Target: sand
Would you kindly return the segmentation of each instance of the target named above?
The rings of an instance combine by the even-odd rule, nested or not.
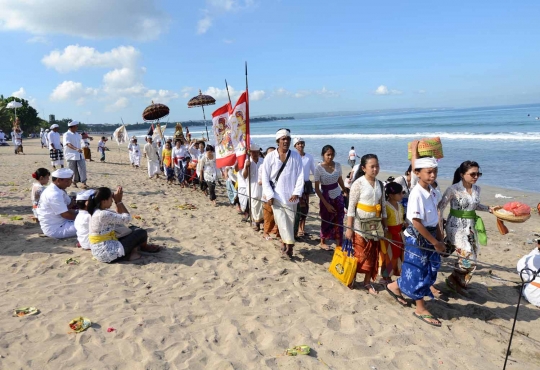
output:
[[[164,180],[147,180],[146,164],[138,171],[128,165],[126,149],[110,143],[106,163],[88,162],[89,186],[124,186],[125,202],[132,214],[142,216],[132,224],[146,228],[153,242],[165,245],[168,249],[158,254],[147,254],[137,263],[103,264],[92,259],[91,253],[75,248],[75,239],[61,240],[40,237],[39,225],[31,221],[30,195],[31,173],[40,166],[49,166],[48,151],[39,148],[38,140],[26,140],[24,157],[12,155],[12,147],[0,147],[0,369],[430,369],[501,369],[518,298],[516,261],[534,247],[527,242],[533,232],[540,232],[540,217],[536,214],[525,224],[508,224],[512,232],[504,237],[497,233],[494,216],[484,215],[490,244],[482,249],[480,260],[496,266],[480,265],[470,287],[470,298],[456,296],[446,289],[444,280],[452,268],[445,264],[439,274],[437,286],[449,295],[448,301],[436,300],[428,302],[429,309],[443,321],[442,329],[429,326],[412,317],[413,308],[401,308],[377,284],[380,294],[374,297],[361,290],[349,290],[334,279],[327,271],[333,253],[318,249],[319,221],[310,219],[306,229],[315,235],[310,241],[296,243],[294,261],[280,259],[276,242],[266,241],[241,220],[235,210],[227,205],[224,187],[218,187],[218,207],[214,208],[201,193],[166,185]],[[540,368],[540,309],[522,300],[508,368]],[[501,204],[506,201],[494,198],[494,194],[501,193],[535,205],[540,199],[538,195],[483,186],[482,201],[486,204]],[[79,316],[87,317],[95,324],[81,334],[69,334],[68,321]],[[284,349],[301,344],[311,345],[312,355],[292,357],[282,356]],[[13,308],[38,306],[39,315],[18,318],[11,316]],[[176,208],[181,203],[194,203],[199,209],[187,211]],[[311,215],[318,216],[318,198],[312,197]],[[65,259],[78,258],[80,265],[66,265]],[[22,216],[24,220],[10,220],[11,216]]]

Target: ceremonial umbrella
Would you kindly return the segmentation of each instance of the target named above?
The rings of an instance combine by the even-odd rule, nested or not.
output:
[[[16,109],[22,107],[22,104],[16,101],[12,101],[7,104],[6,108],[15,109],[15,118],[17,118]]]
[[[148,122],[152,122],[156,121],[159,126],[159,120],[169,115],[170,110],[166,105],[158,103],[154,103],[153,100],[151,105],[145,108],[142,115],[144,121]],[[149,135],[153,135],[153,130],[151,126],[152,134],[149,130]]]
[[[196,107],[200,106],[202,108],[203,112],[203,116],[205,123],[205,127],[207,135],[207,139],[209,140],[209,136],[206,121],[205,115],[204,106],[214,105],[216,101],[214,98],[208,95],[203,95],[200,89],[199,91],[199,95],[196,96],[189,100],[187,104],[189,108]]]

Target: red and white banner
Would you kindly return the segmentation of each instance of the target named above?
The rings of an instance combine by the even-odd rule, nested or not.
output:
[[[212,113],[213,131],[215,140],[216,158],[216,167],[221,168],[227,166],[233,166],[238,160],[238,167],[243,169],[246,156],[246,142],[249,131],[248,124],[247,92],[243,92],[233,109],[230,104],[226,104]]]

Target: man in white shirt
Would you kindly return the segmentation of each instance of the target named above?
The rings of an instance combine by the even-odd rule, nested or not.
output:
[[[86,180],[87,182],[86,163],[83,155],[83,151],[82,147],[83,143],[81,135],[77,133],[79,121],[72,121],[68,123],[68,131],[63,135],[63,139],[65,147],[65,155],[68,166],[74,173],[73,186],[77,188],[77,183],[81,183],[81,188],[87,189]]]
[[[181,186],[184,187],[185,183],[185,175],[186,159],[189,155],[188,147],[182,143],[182,140],[176,140],[175,145],[172,150],[172,156],[176,171],[178,180]]]
[[[156,178],[159,178],[160,170],[160,157],[158,153],[158,149],[157,145],[152,142],[152,137],[147,135],[147,144],[145,144],[143,151],[144,151],[144,155],[147,159],[148,167],[148,174],[149,178],[156,176]]]
[[[263,204],[261,200],[262,196],[262,185],[260,185],[258,180],[259,168],[263,165],[263,160],[260,156],[260,146],[254,143],[250,144],[250,156],[246,160],[242,174],[247,187],[249,186],[251,199],[250,206],[248,207],[251,211],[251,216],[254,228],[258,232],[261,226],[264,220],[263,217]]]
[[[65,191],[72,183],[73,171],[69,169],[65,168],[54,171],[51,175],[52,182],[42,193],[39,200],[37,211],[38,218],[40,222],[41,229],[46,236],[60,239],[73,237],[77,235],[74,223],[77,213],[76,211],[68,208],[71,203],[71,199]]]
[[[290,150],[291,137],[289,129],[279,129],[276,134],[276,141],[278,145],[278,149],[268,154],[263,163],[262,182],[264,196],[268,199],[267,203],[272,206],[274,217],[280,233],[282,241],[282,253],[283,257],[292,257],[295,240],[294,237],[294,223],[296,210],[299,199],[303,193],[304,183],[304,179],[302,159],[296,150]]]
[[[313,156],[305,152],[305,140],[300,137],[295,137],[293,141],[294,146],[300,155],[302,159],[304,178],[304,191],[301,197],[297,208],[297,212],[295,222],[295,237],[305,237],[305,226],[307,215],[309,211],[309,197],[313,192],[313,185],[310,179],[310,174],[314,176],[315,174],[315,165]]]
[[[46,148],[47,146],[46,134],[43,127],[42,129],[41,127],[40,134],[40,138],[41,148]]]
[[[59,166],[64,167],[64,159],[63,148],[60,139],[60,135],[58,132],[59,128],[59,124],[53,124],[50,129],[52,130],[48,133],[48,140],[49,144],[51,164],[55,170]]]
[[[355,166],[356,158],[360,158],[356,153],[356,152],[353,145],[350,150],[349,152],[348,163],[351,168]]]

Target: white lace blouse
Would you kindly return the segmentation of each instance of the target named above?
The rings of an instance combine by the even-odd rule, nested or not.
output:
[[[376,217],[376,212],[367,212],[357,208],[357,204],[360,203],[367,205],[373,206],[381,203],[382,208],[381,211],[381,218],[387,218],[386,207],[386,201],[383,196],[383,190],[379,181],[376,178],[374,187],[368,182],[364,176],[362,176],[353,182],[350,189],[349,202],[347,212],[347,217],[355,217],[354,229],[360,229],[360,224],[358,219]]]
[[[97,209],[93,214],[90,221],[89,234],[91,236],[104,235],[109,233],[114,230],[117,225],[122,224],[126,224],[131,221],[131,215],[128,213],[121,214],[108,210]],[[99,261],[109,263],[126,254],[121,243],[116,240],[108,240],[106,241],[94,244],[90,244],[93,256]]]

